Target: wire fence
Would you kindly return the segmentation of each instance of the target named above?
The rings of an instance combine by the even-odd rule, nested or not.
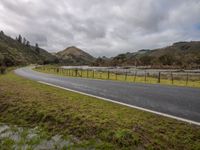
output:
[[[173,71],[154,71],[142,69],[138,70],[137,69],[133,70],[127,69],[105,69],[107,68],[99,69],[90,69],[70,68],[66,68],[68,69],[57,67],[51,67],[40,66],[35,69],[45,72],[67,76],[75,77],[92,78],[96,79],[113,80],[125,81],[132,82],[153,83],[159,83],[177,85],[183,85],[187,86],[200,87],[200,73],[189,72],[181,71],[183,72]]]

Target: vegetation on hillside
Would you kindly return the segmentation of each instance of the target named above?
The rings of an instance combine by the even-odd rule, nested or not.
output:
[[[31,46],[29,41],[25,38],[22,38],[22,36],[20,34],[15,40],[10,37],[6,35],[5,35],[3,31],[1,31],[0,34],[0,66],[15,66],[19,65],[36,64],[43,64],[54,63],[58,61],[56,57],[44,50],[40,48],[39,47],[37,43],[36,46]]]
[[[104,101],[99,99],[48,86],[29,80],[17,76],[12,73],[9,73],[5,75],[0,75],[0,122],[30,127],[36,127],[38,126],[52,134],[60,134],[66,136],[66,137],[70,135],[76,138],[75,142],[83,148],[86,147],[90,149],[137,149],[198,149],[200,148],[200,128],[197,126],[160,116],[138,110]]]
[[[141,50],[137,52],[120,54],[115,57],[110,58],[104,57],[95,58],[89,54],[80,49],[73,46],[69,47],[64,50],[57,53],[55,55],[51,54],[44,50],[40,48],[36,42],[35,46],[31,46],[29,41],[25,38],[23,38],[20,34],[15,40],[7,36],[1,30],[0,35],[0,66],[3,65],[8,66],[25,65],[33,63],[36,64],[45,64],[54,63],[65,65],[83,65],[106,66],[146,66],[154,68],[180,68],[185,69],[185,68],[189,69],[200,68],[200,42],[196,41],[186,42],[181,42],[175,43],[171,46],[166,47],[158,49],[151,50],[145,49],[147,50]]]
[[[101,66],[127,66],[131,65],[140,66],[149,66],[153,68],[186,68],[191,69],[196,68],[200,68],[200,42],[196,41],[191,41],[193,42],[181,42],[175,43],[171,46],[170,46],[163,48],[151,50],[141,50],[137,52],[120,54],[117,56],[110,59],[99,58],[95,61],[94,65]]]

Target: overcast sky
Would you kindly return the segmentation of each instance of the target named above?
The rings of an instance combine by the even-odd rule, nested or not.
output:
[[[31,44],[38,43],[40,47],[44,48],[52,53],[73,45],[78,47],[95,56],[113,56],[123,52],[133,52],[142,49],[152,49],[168,45],[178,41],[183,41],[200,40],[200,0],[0,0],[0,29],[10,36],[15,37],[20,34],[30,40]]]

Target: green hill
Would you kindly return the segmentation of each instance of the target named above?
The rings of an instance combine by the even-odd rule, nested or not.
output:
[[[16,40],[15,40],[8,36],[3,33],[3,31],[1,31],[0,34],[0,65],[13,66],[19,65],[36,64],[43,64],[54,63],[58,61],[56,57],[57,56],[55,56],[40,48],[29,45],[23,44]]]
[[[72,46],[73,47],[69,47],[65,49],[64,50],[57,53],[56,54],[56,55],[61,62],[62,64],[69,65],[88,65],[92,63],[95,59],[94,57],[80,49],[76,47]]]
[[[174,43],[173,45],[162,48],[152,50],[146,49],[148,50],[139,50],[138,52],[119,54],[118,56],[111,58],[106,62],[108,63],[102,62],[100,63],[105,64],[112,66],[127,66],[131,65],[142,66],[150,66],[153,68],[199,68],[200,66],[200,41],[192,41],[190,42],[182,42]]]

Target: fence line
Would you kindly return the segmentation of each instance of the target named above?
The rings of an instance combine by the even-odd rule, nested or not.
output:
[[[155,73],[148,72],[147,70],[136,70],[132,71],[127,69],[122,71],[116,71],[118,70],[111,71],[108,69],[101,70],[87,69],[67,69],[56,67],[36,67],[36,69],[39,69],[45,71],[67,76],[80,77],[91,78],[95,78],[113,80],[120,80],[136,82],[140,82],[149,83],[147,82],[156,83],[161,83],[170,82],[170,84],[174,84],[178,81],[182,81],[181,84],[183,84],[187,86],[190,82],[199,82],[200,85],[200,73],[180,72],[172,72],[174,71],[169,72],[161,71],[157,72],[157,76]]]

